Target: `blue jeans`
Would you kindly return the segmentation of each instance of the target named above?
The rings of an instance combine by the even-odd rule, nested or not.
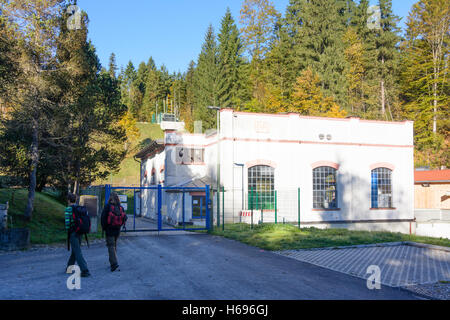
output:
[[[74,265],[76,261],[77,263],[80,268],[81,272],[87,272],[89,271],[87,265],[87,264],[82,254],[81,249],[81,236],[76,233],[77,232],[72,232],[69,239],[70,241],[71,251],[71,255],[68,261],[67,266],[69,266]]]

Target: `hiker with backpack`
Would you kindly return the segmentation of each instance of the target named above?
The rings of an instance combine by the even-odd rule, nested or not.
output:
[[[108,202],[103,209],[101,217],[101,222],[102,228],[106,235],[106,243],[108,250],[109,256],[109,260],[111,267],[111,272],[117,271],[119,266],[117,259],[117,240],[120,235],[121,227],[124,226],[127,220],[127,216],[121,204],[119,197],[117,193],[113,192],[110,196]]]
[[[88,269],[87,264],[81,252],[81,244],[83,234],[87,240],[87,234],[90,230],[90,219],[86,207],[76,205],[77,196],[70,193],[68,196],[68,206],[65,210],[65,226],[68,233],[68,250],[72,249],[71,254],[67,263],[66,273],[71,273],[69,267],[74,265],[76,261],[81,271],[81,277],[89,277],[90,273]]]

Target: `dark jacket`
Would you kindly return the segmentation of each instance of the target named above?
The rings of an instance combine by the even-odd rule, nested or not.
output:
[[[103,209],[101,216],[101,225],[106,234],[106,236],[119,236],[120,234],[120,228],[115,228],[108,226],[107,227],[107,222],[108,214],[110,211],[110,204],[106,204]],[[127,217],[125,214],[125,222],[127,221]]]

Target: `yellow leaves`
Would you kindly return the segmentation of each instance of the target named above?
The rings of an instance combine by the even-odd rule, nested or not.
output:
[[[325,97],[322,92],[319,85],[320,83],[320,79],[318,75],[313,72],[310,67],[302,72],[300,77],[297,80],[292,97],[292,104],[287,111],[292,112],[298,112],[302,114],[314,116],[320,116],[342,118],[347,115],[346,111],[341,109],[337,104],[332,97]]]
[[[122,118],[119,122],[119,126],[120,126],[125,129],[127,137],[130,142],[135,142],[140,137],[140,133],[136,125],[136,121],[128,111]]]

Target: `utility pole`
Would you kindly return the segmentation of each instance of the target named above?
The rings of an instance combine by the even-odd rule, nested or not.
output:
[[[212,106],[208,106],[208,109],[215,110],[217,111],[217,225],[219,228],[220,224],[220,112],[221,108],[220,107]]]

